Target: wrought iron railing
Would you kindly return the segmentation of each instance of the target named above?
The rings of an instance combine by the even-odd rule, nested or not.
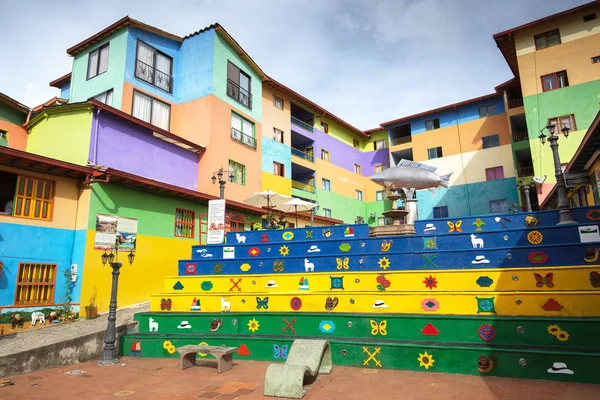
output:
[[[236,83],[229,79],[227,81],[227,95],[242,104],[251,109],[252,109],[252,95],[245,89],[241,87]]]
[[[244,133],[234,128],[231,128],[231,138],[234,140],[254,149],[256,149],[257,146],[255,138]]]
[[[392,146],[397,145],[409,143],[413,142],[412,141],[412,135],[408,135],[403,137],[391,139],[390,143],[391,143]]]
[[[510,109],[515,108],[523,106],[523,98],[514,98],[516,99],[511,99],[507,101],[509,110]]]
[[[298,189],[304,191],[311,193],[315,193],[315,187],[312,185],[305,183],[300,182],[293,180],[292,181],[292,188]]]
[[[311,133],[314,133],[313,127],[310,125],[292,116],[291,119],[291,123]]]
[[[292,147],[291,151],[292,155],[296,156],[303,159],[313,163],[315,162],[314,155],[312,154],[307,153],[303,151]]]
[[[168,74],[156,69],[152,66],[145,63],[140,60],[136,60],[135,77],[136,77],[152,85],[168,92],[172,94],[173,88],[173,77]]]
[[[534,170],[532,166],[528,166],[530,167],[522,167],[517,169],[517,175],[520,177],[534,176]]]
[[[512,134],[513,140],[513,142],[517,142],[524,141],[529,139],[527,130],[523,132],[515,132]]]

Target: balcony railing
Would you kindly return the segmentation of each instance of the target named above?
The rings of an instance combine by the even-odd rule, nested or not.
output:
[[[390,143],[391,143],[392,146],[404,144],[413,142],[412,141],[412,135],[408,135],[403,137],[391,139]]]
[[[291,119],[291,123],[311,133],[314,133],[313,128],[312,126],[292,116]]]
[[[534,176],[534,170],[532,166],[528,167],[522,167],[517,169],[517,175],[520,177]]]
[[[516,99],[512,99],[508,100],[508,108],[511,109],[523,106],[523,98],[514,98]]]
[[[229,79],[227,81],[227,95],[252,110],[252,95],[245,89],[241,87],[236,83]]]
[[[292,181],[292,188],[293,188],[311,193],[315,193],[315,187],[312,185],[305,183],[300,182],[293,180]]]
[[[256,149],[257,146],[255,138],[244,133],[234,128],[231,128],[231,138],[234,140],[254,149]]]
[[[140,60],[136,60],[135,77],[136,77],[152,85],[170,93],[174,92],[173,91],[173,77],[157,69],[152,66],[145,63]]]
[[[303,159],[313,163],[315,162],[314,155],[310,154],[298,149],[292,147],[291,153],[295,156]]]
[[[527,130],[523,132],[515,132],[512,134],[513,140],[513,142],[517,142],[524,141],[529,139]]]

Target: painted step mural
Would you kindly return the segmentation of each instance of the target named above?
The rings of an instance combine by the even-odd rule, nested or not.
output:
[[[176,357],[175,347],[188,344],[226,345],[240,347],[234,358],[284,362],[294,338],[328,338],[332,344],[334,364],[373,368],[389,368],[586,382],[597,382],[594,370],[600,370],[600,344],[595,335],[600,327],[600,234],[598,227],[600,208],[582,208],[572,211],[577,224],[557,226],[557,211],[416,222],[416,236],[369,238],[367,225],[348,225],[323,228],[230,232],[222,245],[192,246],[191,259],[179,261],[178,276],[166,276],[163,292],[150,295],[151,312],[138,314],[139,334],[125,336],[121,344],[123,353],[148,357]]]

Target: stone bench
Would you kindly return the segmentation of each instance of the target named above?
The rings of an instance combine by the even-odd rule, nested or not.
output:
[[[232,369],[233,364],[232,359],[233,353],[238,349],[233,347],[211,346],[186,345],[176,349],[180,356],[180,368],[181,370],[196,366],[196,356],[199,352],[213,355],[216,359],[217,363],[217,369],[219,374]]]

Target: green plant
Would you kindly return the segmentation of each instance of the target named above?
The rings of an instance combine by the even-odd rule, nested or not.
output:
[[[71,304],[73,300],[73,292],[79,278],[77,275],[73,281],[73,276],[70,269],[66,268],[63,272],[63,276],[65,283],[65,291],[63,295],[60,299],[61,303],[60,302],[59,309],[62,316],[69,320],[73,319],[74,312],[73,308]]]
[[[83,307],[86,309],[91,309],[95,307],[96,307],[97,289],[97,287],[94,287],[94,289],[90,298],[89,304]]]

